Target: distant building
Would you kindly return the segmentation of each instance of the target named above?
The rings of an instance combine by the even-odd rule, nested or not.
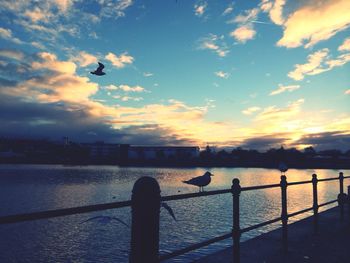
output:
[[[120,144],[115,144],[105,143],[102,141],[98,141],[94,143],[86,143],[80,144],[84,147],[88,148],[89,150],[89,154],[90,158],[95,159],[97,159],[111,157],[117,158],[117,157],[119,153]]]
[[[199,147],[177,146],[128,146],[127,156],[129,160],[170,160],[172,159],[177,160],[190,159],[195,158],[199,156]]]

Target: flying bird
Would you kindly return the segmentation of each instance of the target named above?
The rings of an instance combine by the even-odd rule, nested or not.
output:
[[[166,203],[162,202],[161,205],[161,207],[165,208],[174,220],[177,221],[177,220],[173,211],[171,207]]]
[[[104,67],[105,67],[102,63],[98,62],[98,66],[99,65],[97,69],[94,71],[90,72],[90,73],[98,76],[102,76],[106,74],[107,73],[103,72]]]
[[[118,218],[109,216],[97,216],[93,217],[81,222],[81,224],[84,223],[95,220],[100,223],[106,224],[112,222],[113,220],[117,221],[122,224],[126,226],[127,227],[129,227],[129,225],[125,223],[125,222]]]
[[[207,172],[204,173],[204,175],[192,178],[192,179],[184,181],[182,182],[184,183],[197,186],[199,187],[199,192],[200,192],[204,191],[203,187],[209,185],[209,184],[211,181],[211,176],[213,176],[213,174],[207,171]]]
[[[285,175],[285,173],[288,169],[287,165],[285,163],[281,162],[279,165],[278,169],[280,170],[281,174],[281,175]]]

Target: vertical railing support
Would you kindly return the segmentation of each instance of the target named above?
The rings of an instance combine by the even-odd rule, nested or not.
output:
[[[316,235],[318,232],[318,198],[317,185],[318,181],[317,176],[318,175],[314,174],[312,176],[313,195],[313,210],[314,214],[313,218],[314,232]]]
[[[241,190],[239,179],[235,178],[232,182],[232,186],[231,189],[233,197],[233,227],[232,231],[233,245],[233,262],[235,263],[239,263],[240,261],[240,210],[240,206],[239,201]]]
[[[349,216],[348,220],[350,225],[350,184],[347,189],[347,195],[348,193],[347,197],[348,211],[348,218]]]
[[[132,216],[131,243],[131,247],[129,261],[131,263],[159,263],[159,227],[160,205],[160,188],[158,183],[154,178],[148,177],[142,177],[136,181],[133,187],[131,200]]]
[[[280,183],[281,191],[281,198],[282,204],[281,202],[282,208],[281,214],[282,224],[282,234],[283,252],[286,254],[288,251],[288,221],[287,202],[287,184],[288,186],[287,180],[285,175],[283,175],[282,174]]]
[[[344,200],[345,202],[344,193],[344,177],[342,172],[340,172],[339,175],[339,182],[340,192],[338,196],[338,201],[340,208],[340,212],[341,220],[345,219],[344,218]]]

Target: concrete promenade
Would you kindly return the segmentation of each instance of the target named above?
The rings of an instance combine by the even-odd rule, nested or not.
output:
[[[309,217],[289,225],[288,228],[288,235],[289,247],[287,255],[282,254],[281,228],[275,230],[252,239],[245,242],[241,243],[241,263],[328,263],[350,263],[350,219],[349,212],[346,205],[344,213],[344,220],[340,220],[340,211],[339,207],[332,208],[319,214],[319,233],[315,235],[313,231],[313,218]],[[232,247],[215,253],[195,262],[198,263],[228,263],[232,262]]]

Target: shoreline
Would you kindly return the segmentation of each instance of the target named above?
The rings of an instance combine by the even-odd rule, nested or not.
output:
[[[232,164],[214,163],[207,164],[203,163],[161,163],[157,162],[141,163],[132,163],[124,164],[113,162],[95,162],[83,163],[50,162],[0,162],[0,165],[52,165],[75,166],[102,166],[106,165],[124,167],[140,167],[151,168],[149,167],[158,168],[254,168],[273,169],[277,169],[278,164],[271,164],[243,163]],[[318,163],[308,164],[301,163],[303,164],[289,164],[288,167],[290,169],[331,169],[333,170],[350,169],[350,163],[340,163],[335,164],[325,163]]]

